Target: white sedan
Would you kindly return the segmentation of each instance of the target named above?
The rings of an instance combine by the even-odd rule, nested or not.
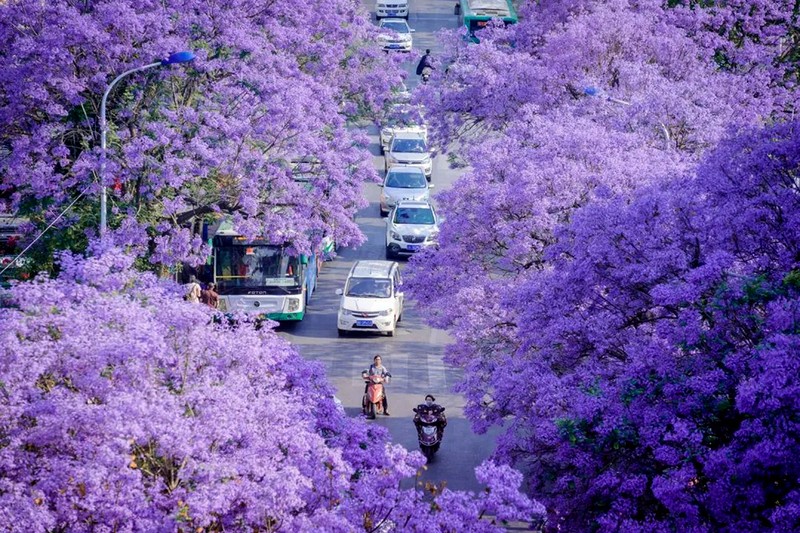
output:
[[[396,51],[411,52],[413,44],[413,39],[412,34],[414,30],[410,28],[406,20],[398,18],[387,18],[380,21],[379,26],[381,33],[378,38],[383,50],[388,51]]]

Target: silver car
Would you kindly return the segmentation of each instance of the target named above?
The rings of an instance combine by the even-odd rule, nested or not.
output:
[[[425,174],[427,180],[430,181],[432,173],[432,155],[428,150],[428,144],[424,135],[419,132],[413,132],[401,131],[394,134],[389,146],[389,150],[385,155],[385,169],[387,173],[393,166],[404,165],[409,165],[421,168]]]
[[[427,202],[405,201],[399,201],[391,212],[386,222],[386,258],[390,259],[403,255],[411,255],[427,247],[437,245],[439,231],[438,218],[432,205]]]
[[[427,142],[427,127],[425,123],[422,108],[418,106],[400,103],[394,103],[388,107],[380,123],[380,149],[382,154],[389,150],[392,137],[397,133],[416,133],[422,135]]]
[[[428,202],[430,198],[430,190],[435,185],[429,184],[421,168],[409,166],[395,166],[388,171],[384,180],[380,197],[380,215],[385,217],[398,201],[407,200]]]

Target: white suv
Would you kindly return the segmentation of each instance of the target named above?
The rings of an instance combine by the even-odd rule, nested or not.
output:
[[[438,218],[432,205],[424,201],[398,201],[387,219],[386,238],[386,258],[390,259],[402,255],[411,255],[426,247],[436,245],[439,233]]]
[[[347,277],[344,290],[338,288],[336,293],[342,297],[337,319],[338,335],[342,336],[351,331],[372,331],[384,333],[393,337],[397,324],[402,318],[404,297],[398,263],[393,261],[363,260],[355,263]]]
[[[428,144],[425,136],[422,132],[402,131],[395,132],[389,145],[389,150],[385,155],[385,170],[388,172],[390,168],[399,165],[406,165],[415,166],[421,168],[425,174],[427,180],[430,181],[432,173],[432,155],[428,150]]]
[[[385,17],[398,17],[408,19],[409,11],[409,7],[408,0],[377,0],[376,5],[376,20]]]

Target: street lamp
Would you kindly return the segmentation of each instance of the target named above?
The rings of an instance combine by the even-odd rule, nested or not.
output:
[[[108,85],[102,98],[100,112],[101,148],[101,157],[100,176],[101,186],[100,209],[100,227],[99,229],[101,237],[105,235],[107,228],[107,187],[103,184],[105,176],[107,144],[107,139],[106,102],[110,92],[113,88],[121,79],[130,74],[156,67],[189,62],[195,58],[195,54],[190,51],[183,51],[172,54],[163,60],[126,71],[119,75]]]
[[[628,106],[632,105],[631,102],[614,98],[609,96],[601,89],[591,86],[584,88],[583,93],[588,96],[602,98],[610,102]],[[659,121],[659,125],[660,125],[665,138],[665,146],[668,151],[671,145],[671,140],[669,132],[665,124],[661,121]]]

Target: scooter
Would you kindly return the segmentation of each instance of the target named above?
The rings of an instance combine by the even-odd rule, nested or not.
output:
[[[385,378],[380,375],[369,375],[366,370],[361,373],[362,378],[367,384],[367,389],[362,400],[362,410],[364,415],[369,419],[374,419],[376,414],[384,412],[383,407],[383,403],[385,396],[384,385],[389,383],[391,375],[387,373]]]
[[[423,454],[430,463],[433,459],[434,455],[439,449],[446,423],[446,419],[444,414],[445,408],[435,404],[430,406],[422,404],[412,409],[416,414],[414,418],[414,422],[417,429],[420,448]]]
[[[433,69],[427,66],[423,68],[421,72],[421,76],[423,83],[427,83],[429,80]]]

